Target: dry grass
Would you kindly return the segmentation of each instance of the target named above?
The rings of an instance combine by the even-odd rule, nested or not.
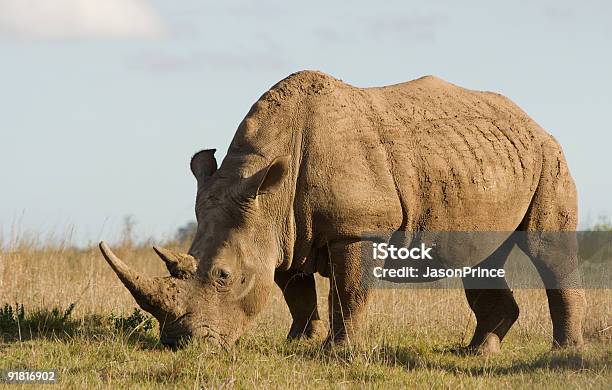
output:
[[[585,334],[588,346],[582,351],[549,352],[551,329],[544,291],[520,290],[515,293],[521,309],[521,317],[506,339],[502,354],[491,358],[453,355],[448,350],[468,342],[475,323],[461,290],[379,290],[374,292],[364,328],[366,343],[331,354],[321,351],[318,342],[285,342],[284,336],[290,325],[290,317],[279,290],[274,291],[265,310],[232,353],[218,353],[196,343],[176,353],[165,350],[157,344],[155,331],[139,337],[130,337],[104,324],[111,312],[129,314],[136,305],[95,248],[85,250],[57,247],[40,247],[22,242],[0,253],[0,303],[24,303],[27,311],[58,307],[63,309],[76,302],[71,318],[71,328],[38,334],[31,329],[22,329],[21,337],[5,332],[0,349],[0,368],[59,368],[63,387],[103,386],[140,387],[219,387],[223,386],[258,387],[467,387],[471,388],[508,387],[545,387],[612,388],[610,361],[612,353],[611,307],[612,290],[589,290]],[[150,249],[123,247],[116,250],[135,268],[151,275],[166,274],[162,264]],[[327,280],[318,278],[321,313],[326,316]]]

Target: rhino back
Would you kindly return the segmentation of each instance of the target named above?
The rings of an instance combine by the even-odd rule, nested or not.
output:
[[[473,230],[510,231],[516,228],[525,214],[538,182],[542,163],[541,143],[547,134],[517,106],[501,95],[464,89],[433,77],[428,77],[387,87],[357,88],[319,72],[299,72],[278,83],[259,99],[240,125],[221,168],[228,174],[248,175],[261,168],[277,155],[288,154],[293,158],[291,207],[299,237],[309,243],[313,240],[325,241],[340,237],[359,235],[366,231],[403,229],[412,230]]]
[[[426,77],[410,82],[387,87],[360,89],[335,80],[325,92],[310,96],[302,106],[309,114],[303,124],[303,145],[298,197],[313,219],[315,233],[326,239],[335,236],[357,235],[365,231],[404,229],[413,230],[510,231],[516,229],[525,214],[538,182],[542,162],[541,142],[546,133],[515,105],[501,95],[464,89],[433,77]]]
[[[516,105],[499,94],[471,91],[432,77],[428,77],[397,86],[372,90],[371,96],[375,111],[389,113],[384,117],[388,124],[381,132],[381,143],[386,145],[402,195],[406,198],[405,203],[411,215],[407,223],[409,228],[422,230],[509,231],[516,229],[526,212],[538,184],[542,165],[542,142],[549,136]]]

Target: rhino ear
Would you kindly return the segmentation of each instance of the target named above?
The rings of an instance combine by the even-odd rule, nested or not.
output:
[[[206,149],[208,150],[203,150],[197,153],[192,157],[190,165],[191,170],[197,181],[200,183],[205,181],[215,173],[217,169],[217,162],[214,156],[216,149]]]
[[[245,180],[245,190],[250,197],[255,197],[258,195],[268,193],[273,193],[280,188],[284,179],[288,176],[290,156],[281,156],[276,158],[265,168]]]

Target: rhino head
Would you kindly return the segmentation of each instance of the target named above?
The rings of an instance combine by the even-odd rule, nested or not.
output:
[[[288,157],[277,157],[266,167],[247,177],[236,179],[227,178],[218,172],[213,150],[205,150],[196,154],[191,160],[191,169],[198,182],[198,189],[196,201],[197,232],[188,254],[174,252],[163,248],[153,247],[166,266],[171,276],[153,278],[139,275],[113,253],[104,242],[99,243],[103,256],[142,309],[152,314],[160,323],[161,343],[173,347],[183,345],[182,341],[194,337],[205,338],[226,348],[232,345],[242,334],[251,320],[260,312],[274,283],[274,269],[281,262],[282,252],[281,243],[285,228],[283,223],[274,223],[281,218],[277,210],[266,206],[271,197],[278,196],[284,180],[288,176]]]

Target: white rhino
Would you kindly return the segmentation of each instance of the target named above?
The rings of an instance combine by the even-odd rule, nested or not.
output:
[[[140,305],[160,321],[162,342],[174,346],[185,337],[200,336],[230,346],[261,310],[275,282],[282,290],[294,321],[287,337],[313,336],[326,329],[318,314],[314,273],[331,278],[328,342],[342,342],[355,333],[371,292],[361,281],[361,249],[366,231],[461,231],[466,232],[575,231],[577,210],[575,186],[558,143],[511,101],[497,93],[472,91],[430,76],[401,84],[374,88],[356,88],[321,72],[305,71],[293,74],[275,85],[254,104],[240,125],[219,169],[212,149],[195,154],[190,167],[198,182],[196,205],[198,232],[187,255],[156,248],[172,276],[153,279],[138,275],[101,243],[105,258]],[[495,289],[474,289],[466,282],[466,297],[477,318],[477,326],[469,347],[482,352],[495,352],[520,311],[505,281],[499,280]],[[581,345],[585,298],[577,280],[565,280],[563,284],[547,290],[553,329],[554,346]],[[515,244],[530,257],[540,272],[558,279],[564,276],[556,265],[575,262],[573,246],[563,241],[506,238],[489,257],[502,264]],[[468,258],[463,264],[474,265]]]

